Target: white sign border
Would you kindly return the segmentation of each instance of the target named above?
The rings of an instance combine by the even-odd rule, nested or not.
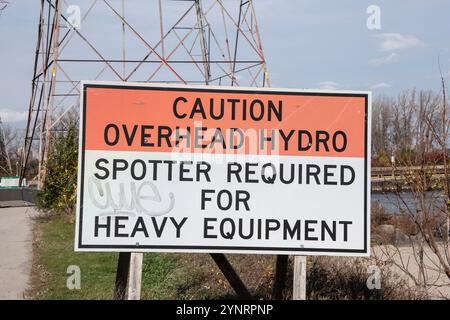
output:
[[[372,91],[342,90],[302,89],[244,87],[194,85],[163,84],[128,82],[92,81],[82,80],[80,84],[80,109],[78,167],[77,182],[77,199],[74,250],[88,252],[161,252],[206,253],[250,254],[313,255],[340,256],[370,256],[370,213],[371,204],[370,200],[371,190],[371,121]],[[127,89],[140,88],[149,89],[191,91],[189,90],[204,91],[219,91],[228,93],[238,91],[261,94],[267,93],[280,94],[307,94],[323,96],[350,96],[365,97],[365,172],[364,227],[364,244],[362,249],[328,249],[306,248],[270,248],[248,247],[216,247],[184,246],[112,245],[91,245],[82,243],[82,203],[84,164],[85,124],[85,96],[87,87],[114,87]]]

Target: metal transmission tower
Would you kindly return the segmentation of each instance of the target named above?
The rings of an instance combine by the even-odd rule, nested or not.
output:
[[[2,14],[4,9],[8,6],[9,2],[9,1],[4,0],[0,0],[0,17]]]
[[[0,11],[6,8],[6,7],[9,3],[9,1],[4,0],[0,0]]]
[[[45,175],[44,163],[47,157],[52,136],[64,128],[62,119],[72,112],[76,112],[79,101],[79,80],[90,80],[129,81],[242,86],[268,86],[269,82],[255,11],[252,0],[233,1],[229,0],[135,0],[131,1],[113,0],[70,1],[70,5],[65,0],[41,0],[28,121],[25,140],[25,153],[22,165],[21,178],[25,175],[32,148],[38,148],[39,160],[38,180],[40,185]]]

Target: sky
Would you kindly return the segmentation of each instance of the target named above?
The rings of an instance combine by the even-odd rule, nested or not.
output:
[[[449,0],[309,0],[254,0],[270,79],[273,87],[356,90],[372,90],[376,96],[382,94],[394,96],[404,90],[413,88],[438,90],[440,85],[438,59],[445,78],[450,81],[450,21],[448,17],[450,10]],[[17,127],[23,127],[26,121],[31,82],[40,0],[10,0],[10,5],[0,14],[0,116],[3,121]],[[379,18],[374,21],[371,9],[375,5],[379,10]],[[104,30],[98,26],[98,38],[102,39]]]

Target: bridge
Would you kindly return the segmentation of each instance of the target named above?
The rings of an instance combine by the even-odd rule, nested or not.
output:
[[[406,178],[409,177],[420,174],[420,172],[426,172],[431,175],[436,184],[436,188],[439,188],[439,182],[445,180],[445,165],[436,165],[434,166],[413,166],[391,167],[373,167],[371,170],[371,186],[372,192],[386,192],[398,190],[408,190],[409,188],[406,182]]]

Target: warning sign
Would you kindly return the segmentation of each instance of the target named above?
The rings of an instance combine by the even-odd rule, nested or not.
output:
[[[343,255],[367,255],[369,251],[370,161],[370,92],[357,92],[182,86],[159,86],[143,84],[84,82],[82,88],[77,214],[76,251],[160,251]]]

